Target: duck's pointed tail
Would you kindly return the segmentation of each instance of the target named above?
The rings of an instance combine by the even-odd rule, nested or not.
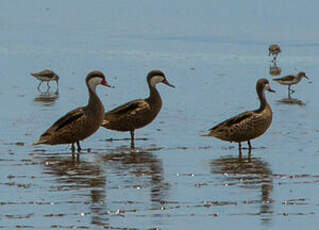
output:
[[[199,136],[211,136],[210,133],[199,133]]]
[[[48,141],[44,139],[41,139],[37,141],[32,143],[32,146],[43,144],[44,144]]]

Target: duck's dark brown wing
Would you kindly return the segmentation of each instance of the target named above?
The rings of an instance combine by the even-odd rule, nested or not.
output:
[[[104,119],[102,123],[102,126],[109,129],[122,130],[126,130],[128,126],[129,127],[132,127],[136,125],[132,123],[136,123],[137,120],[142,120],[146,119],[146,115],[151,109],[150,105],[145,100],[139,99],[141,100],[136,100],[129,102],[114,109],[106,113],[105,114]]]
[[[144,100],[134,100],[118,107],[106,113],[105,112],[105,116],[111,115],[115,115],[120,116],[124,114],[135,114],[143,111],[144,110],[150,109],[150,107],[148,103]]]
[[[208,130],[211,131],[217,131],[221,129],[228,128],[235,125],[240,124],[244,122],[248,119],[252,117],[253,116],[253,112],[252,111],[248,111],[243,113],[242,113],[235,116],[231,118],[224,121],[210,129]]]
[[[69,112],[55,122],[45,133],[41,135],[41,137],[45,136],[50,135],[50,133],[58,131],[62,129],[68,125],[76,121],[85,115],[85,111],[84,111],[83,107],[81,107]]]

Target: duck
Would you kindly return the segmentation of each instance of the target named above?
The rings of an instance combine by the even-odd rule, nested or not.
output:
[[[281,54],[281,49],[279,45],[275,44],[271,44],[273,45],[270,45],[268,51],[269,49],[269,56],[272,55],[273,57],[273,62],[276,62],[277,57],[279,54],[280,52]]]
[[[86,85],[88,89],[89,94],[89,98],[87,106],[77,108],[69,112],[59,119],[49,128],[41,135],[39,140],[31,145],[37,145],[44,144],[51,145],[68,144],[72,144],[72,154],[75,150],[74,144],[77,143],[77,151],[80,152],[81,150],[80,142],[94,133],[98,130],[103,121],[105,112],[103,104],[99,98],[96,93],[96,89],[97,85],[103,85],[107,87],[111,87],[107,82],[103,73],[99,71],[92,71],[87,75],[86,80]]]
[[[48,88],[50,88],[49,82],[52,81],[56,81],[57,87],[58,88],[59,77],[56,73],[51,70],[47,69],[44,70],[40,72],[34,73],[30,73],[30,75],[41,81],[37,87],[38,91],[41,85],[44,81],[48,83],[47,84]]]
[[[293,75],[289,75],[279,78],[274,78],[273,81],[275,81],[279,83],[280,84],[284,85],[288,85],[288,93],[293,92],[295,91],[291,90],[291,85],[294,85],[300,82],[302,78],[305,78],[309,80],[309,79],[305,72],[300,72],[297,74]]]
[[[134,100],[117,107],[112,110],[105,113],[104,119],[102,123],[102,127],[112,130],[124,132],[130,132],[131,138],[131,149],[135,149],[134,138],[134,133],[136,129],[139,129],[151,123],[156,117],[160,111],[162,107],[162,100],[160,95],[156,87],[157,84],[162,83],[170,87],[174,88],[176,87],[168,82],[165,75],[162,71],[158,70],[153,70],[148,73],[146,78],[149,89],[149,97],[145,99],[140,99]]]
[[[256,88],[257,94],[260,102],[260,106],[258,109],[244,112],[228,119],[224,121],[210,129],[209,128],[209,133],[200,135],[203,136],[207,136],[214,137],[221,140],[226,141],[233,142],[237,142],[240,150],[242,149],[241,142],[247,141],[250,150],[252,149],[251,140],[256,138],[260,136],[265,133],[270,126],[272,121],[272,112],[271,108],[266,99],[265,94],[265,90],[269,91],[274,93],[275,91],[270,88],[269,81],[264,78],[257,80]]]

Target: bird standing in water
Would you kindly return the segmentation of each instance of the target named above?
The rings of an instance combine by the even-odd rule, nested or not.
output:
[[[204,134],[200,136],[210,136],[226,141],[233,142],[237,142],[239,146],[239,151],[241,151],[241,142],[247,141],[250,151],[252,147],[250,141],[251,140],[260,136],[265,133],[270,126],[272,121],[272,110],[265,97],[265,90],[272,92],[276,92],[270,88],[269,83],[267,79],[259,79],[256,85],[256,89],[260,103],[260,107],[256,110],[250,111],[245,112],[237,115],[224,121],[210,129],[208,134]]]
[[[47,85],[49,89],[50,87],[49,82],[52,81],[56,81],[57,87],[58,89],[58,85],[59,77],[57,74],[50,70],[47,69],[37,73],[30,73],[31,75],[41,81],[37,87],[38,91],[39,90],[41,85],[43,82],[43,81],[47,82]]]
[[[280,49],[279,45],[275,44],[271,44],[273,45],[270,45],[268,51],[269,49],[269,56],[272,55],[273,57],[273,61],[271,62],[276,62],[277,57],[279,54],[280,52],[281,54],[281,47]]]
[[[88,137],[97,131],[102,123],[104,116],[104,107],[102,103],[96,93],[96,87],[100,84],[109,87],[111,86],[106,82],[105,77],[103,73],[98,71],[93,71],[87,75],[86,79],[86,83],[89,93],[89,98],[87,106],[81,107],[71,111],[62,117],[53,124],[45,133],[41,135],[40,140],[32,144],[34,145],[45,144],[51,145],[64,144],[72,144],[72,152],[76,151],[74,145],[76,142],[78,152],[81,152],[80,141]]]
[[[103,120],[102,125],[105,128],[117,131],[127,132],[129,131],[131,135],[131,148],[134,149],[135,148],[134,139],[134,131],[147,125],[153,121],[156,117],[161,109],[162,105],[162,100],[159,93],[156,88],[157,83],[163,83],[169,86],[174,88],[175,86],[171,84],[167,81],[166,77],[162,71],[154,70],[149,72],[147,76],[147,81],[149,88],[150,94],[148,98],[144,99],[140,99],[131,101],[116,108],[106,113]]]
[[[309,80],[309,79],[305,72],[299,72],[298,74],[294,75],[289,75],[279,78],[274,78],[276,79],[272,79],[280,84],[284,85],[288,85],[288,95],[290,95],[290,93],[294,93],[294,90],[291,89],[291,85],[294,85],[300,82],[302,78],[305,78]]]

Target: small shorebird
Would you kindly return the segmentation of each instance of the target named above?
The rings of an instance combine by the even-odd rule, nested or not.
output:
[[[284,85],[288,85],[288,93],[292,92],[293,94],[294,90],[291,89],[291,85],[293,85],[299,83],[303,77],[304,78],[309,79],[308,76],[306,76],[305,72],[300,72],[296,75],[289,75],[279,78],[272,79],[278,83]]]
[[[156,88],[156,84],[163,83],[169,86],[174,88],[175,86],[169,83],[166,78],[163,72],[158,70],[154,70],[149,72],[147,76],[147,82],[149,87],[150,95],[147,99],[140,99],[131,101],[112,110],[106,113],[103,120],[102,125],[105,128],[117,131],[121,131],[125,132],[129,131],[131,135],[131,148],[134,149],[134,131],[147,125],[153,121],[156,117],[161,109],[162,105],[162,100],[159,93]]]
[[[65,144],[72,144],[72,154],[75,150],[74,144],[76,143],[78,148],[78,152],[82,151],[79,142],[88,137],[97,131],[102,123],[104,116],[104,107],[102,103],[96,93],[96,87],[100,84],[109,87],[111,86],[106,82],[104,74],[98,71],[93,71],[87,75],[86,79],[86,83],[89,93],[89,100],[87,106],[81,107],[71,111],[62,117],[53,124],[45,133],[41,135],[39,141],[33,143],[32,145],[46,144],[50,145]]]
[[[237,142],[239,145],[239,150],[241,154],[241,142],[247,141],[250,150],[252,147],[250,141],[251,140],[260,136],[265,133],[270,126],[272,121],[272,110],[265,97],[265,90],[272,92],[276,92],[270,88],[269,83],[267,79],[259,79],[256,85],[256,89],[260,102],[260,107],[256,110],[244,112],[222,122],[209,130],[211,132],[200,136],[210,136],[226,141],[233,142]]]
[[[273,62],[276,62],[277,57],[279,54],[280,52],[281,54],[281,47],[280,49],[279,45],[275,44],[271,44],[273,45],[270,45],[268,51],[269,49],[269,56],[272,55],[273,57]]]
[[[43,81],[46,81],[47,83],[48,88],[50,88],[49,82],[52,81],[56,81],[57,87],[58,87],[59,76],[57,74],[50,70],[47,69],[37,73],[30,73],[31,75],[41,81],[37,87],[38,91]]]

